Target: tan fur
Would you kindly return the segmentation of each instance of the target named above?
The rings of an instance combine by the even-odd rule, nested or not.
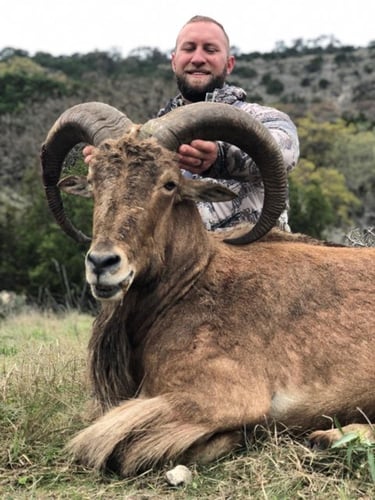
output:
[[[336,417],[341,425],[375,418],[375,336],[374,319],[375,285],[375,248],[359,249],[331,246],[302,235],[291,235],[275,230],[258,242],[245,247],[233,247],[222,242],[227,233],[207,234],[192,199],[221,197],[215,187],[210,188],[182,177],[171,154],[164,151],[152,141],[126,140],[103,147],[89,173],[90,184],[95,194],[94,236],[86,264],[87,277],[94,294],[108,293],[94,326],[90,347],[90,368],[94,394],[102,408],[103,416],[73,439],[70,448],[78,460],[92,467],[113,469],[125,476],[172,460],[183,462],[212,460],[242,443],[242,431],[274,420],[288,427],[308,431],[319,426],[326,428],[330,418]],[[108,265],[101,271],[99,288],[92,263],[104,261]]]
[[[339,429],[335,428],[327,430],[320,430],[312,432],[309,437],[318,447],[326,447],[339,442],[346,435],[350,434],[361,442],[366,444],[375,443],[375,429],[373,425],[369,424],[350,424]]]

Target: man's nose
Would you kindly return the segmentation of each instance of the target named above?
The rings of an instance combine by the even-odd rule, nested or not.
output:
[[[203,50],[198,48],[193,52],[191,59],[191,62],[196,65],[201,65],[205,63],[206,62],[206,58]]]

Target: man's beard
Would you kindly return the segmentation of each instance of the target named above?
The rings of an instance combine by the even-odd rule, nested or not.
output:
[[[176,75],[176,80],[178,88],[180,92],[185,99],[190,102],[197,102],[204,101],[207,93],[212,92],[218,88],[222,88],[225,82],[226,72],[226,68],[222,74],[212,78],[204,87],[195,88],[190,85],[187,80],[186,75]]]

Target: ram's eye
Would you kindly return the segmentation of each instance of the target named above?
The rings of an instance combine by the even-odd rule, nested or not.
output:
[[[170,181],[164,184],[164,188],[169,191],[171,191],[175,189],[176,187],[176,183],[172,181]]]

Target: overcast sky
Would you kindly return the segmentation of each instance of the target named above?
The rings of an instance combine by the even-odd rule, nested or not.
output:
[[[54,55],[65,55],[90,52],[96,50],[105,51],[118,50],[125,58],[132,49],[143,46],[155,47],[165,52],[173,48],[177,33],[182,25],[193,15],[199,14],[212,16],[224,25],[230,37],[231,43],[245,53],[256,51],[266,52],[274,49],[277,42],[283,41],[289,46],[296,38],[315,39],[322,35],[332,35],[345,45],[366,46],[375,39],[375,0],[184,0],[87,0],[1,0],[0,37],[0,50],[6,46],[26,50],[32,55],[37,51],[49,52]]]

